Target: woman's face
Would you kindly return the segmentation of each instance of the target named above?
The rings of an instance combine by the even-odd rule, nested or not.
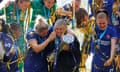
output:
[[[100,29],[101,30],[105,30],[106,26],[107,28],[108,22],[108,21],[106,17],[102,18],[96,20],[97,22],[97,24]]]
[[[87,26],[88,24],[88,16],[86,15],[83,20],[82,23],[83,24],[85,25],[83,26]]]
[[[54,30],[55,30],[57,36],[60,37],[65,33],[66,29],[67,28],[63,25],[59,26],[56,26]]]
[[[55,2],[55,0],[43,0],[44,4],[48,9],[52,8]]]
[[[20,0],[18,3],[19,7],[21,10],[25,10],[30,7],[30,1],[24,1],[20,2]]]
[[[42,38],[43,37],[47,36],[48,32],[48,29],[47,29],[40,31],[39,34]]]
[[[21,27],[19,28],[18,29],[13,31],[13,32],[15,35],[17,39],[22,35],[22,28]]]

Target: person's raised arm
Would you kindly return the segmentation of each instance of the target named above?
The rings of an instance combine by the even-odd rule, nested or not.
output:
[[[45,49],[45,48],[49,43],[50,41],[51,43],[52,39],[53,41],[56,36],[56,33],[54,32],[53,31],[50,35],[43,43],[39,44],[38,44],[36,39],[29,40],[28,42],[32,48],[36,53],[38,53]]]

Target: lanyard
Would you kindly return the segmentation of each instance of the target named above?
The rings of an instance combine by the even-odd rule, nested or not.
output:
[[[50,15],[50,10],[48,10],[48,14],[45,8],[45,6],[43,7],[44,11],[45,18],[49,19]]]
[[[14,46],[15,51],[17,56],[19,55],[18,50],[18,46],[17,41],[15,41]]]
[[[54,64],[53,68],[55,69],[56,67],[58,56],[59,51],[59,47],[60,39],[58,38],[56,38],[55,41],[56,50],[56,54]]]
[[[105,34],[107,30],[107,27],[102,34],[100,34],[98,41],[98,45],[100,45],[100,42],[103,37]]]
[[[17,21],[19,24],[20,15],[19,11],[18,6],[16,6],[16,10],[17,16],[16,15]]]

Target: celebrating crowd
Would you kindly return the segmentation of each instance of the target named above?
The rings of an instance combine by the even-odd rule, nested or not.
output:
[[[80,7],[81,3],[82,3],[81,0],[72,0],[71,3],[66,4],[62,7],[58,7],[57,2],[57,0],[14,0],[16,1],[9,0],[0,10],[0,72],[85,72],[81,70],[84,68],[86,72],[120,72],[120,1],[118,0],[88,0],[88,6],[91,8],[89,9],[91,13],[90,15],[86,10],[86,9]],[[88,61],[91,63],[90,67],[91,67],[88,71],[86,63],[88,59]],[[92,61],[89,61],[91,54],[93,54],[92,59]],[[0,1],[0,5],[2,5],[3,1],[4,0]]]

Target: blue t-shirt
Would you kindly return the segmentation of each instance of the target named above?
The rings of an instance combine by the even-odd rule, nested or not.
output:
[[[113,38],[117,38],[117,33],[115,28],[111,26],[108,26],[106,30],[100,30],[97,26],[96,28],[96,32],[97,38],[96,47],[98,45],[99,47],[99,49],[95,49],[95,53],[93,59],[94,64],[95,64],[99,67],[103,67],[105,61],[109,59],[111,54],[111,39]],[[100,37],[103,33],[103,37],[100,39]],[[98,40],[101,40],[99,42],[99,44],[98,44]]]
[[[29,49],[26,56],[24,63],[24,68],[25,72],[48,72],[48,67],[46,66],[48,66],[46,57],[52,49],[52,48],[55,46],[51,44],[53,43],[49,44],[48,45],[43,51],[42,51],[38,53],[35,53],[31,47]],[[38,44],[41,44],[42,43],[48,38],[49,34],[49,32],[47,36],[43,38],[44,37],[39,36],[36,32],[32,31],[27,34],[27,39],[28,41],[34,39],[36,39]]]
[[[4,49],[5,51],[4,59],[2,60],[5,62],[9,62],[7,61],[12,62],[16,60],[17,60],[18,56],[18,48],[20,47],[18,47],[16,42],[13,42],[12,36],[2,32],[1,34],[0,32],[0,40],[2,40]],[[10,67],[10,71],[17,72],[15,71],[19,71],[17,64],[17,62],[15,62],[9,65]],[[0,62],[0,68],[1,66],[0,71],[3,72],[8,72],[6,71],[5,71],[7,67],[6,67],[4,63]],[[15,50],[16,51],[14,55],[9,53],[11,52],[10,51],[13,46]],[[2,69],[2,67],[3,67],[3,68]]]

